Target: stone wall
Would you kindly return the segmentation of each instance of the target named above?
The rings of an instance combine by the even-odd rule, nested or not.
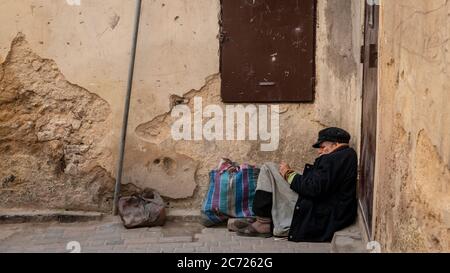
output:
[[[1,206],[95,210],[108,210],[113,189],[116,160],[121,124],[131,41],[134,0],[83,0],[80,6],[71,6],[64,1],[25,0],[21,1],[5,0],[1,4],[0,33],[1,90],[0,147],[6,151],[2,156],[2,164],[9,166],[2,170],[0,178],[3,182],[0,194]],[[361,104],[361,67],[359,63],[359,50],[361,39],[361,10],[363,1],[318,0],[317,50],[317,79],[315,103],[280,105],[280,147],[274,152],[260,152],[261,141],[174,141],[170,134],[172,106],[183,103],[193,109],[193,97],[202,97],[204,106],[215,104],[225,108],[220,99],[219,49],[218,41],[220,0],[144,1],[126,149],[124,181],[130,188],[147,187],[155,188],[163,194],[171,208],[189,208],[198,210],[208,183],[208,171],[216,166],[222,155],[237,161],[257,164],[284,159],[300,170],[317,156],[311,147],[319,130],[327,126],[341,126],[353,134],[352,144],[358,151]],[[36,104],[30,108],[30,101]]]
[[[0,194],[0,207],[110,211],[115,179],[115,169],[122,119],[131,41],[134,0],[81,1],[82,6],[70,6],[67,1],[27,0],[19,1],[5,0],[0,3]]]
[[[202,97],[204,108],[209,105],[219,105],[224,111],[226,107],[220,99],[219,48],[218,40],[220,5],[219,1],[204,0],[200,1],[157,1],[148,1],[144,6],[143,19],[138,54],[137,72],[132,99],[129,132],[127,138],[124,184],[155,188],[165,196],[171,208],[199,208],[208,185],[208,171],[217,166],[221,157],[227,157],[241,163],[245,162],[258,165],[268,161],[278,162],[284,159],[296,168],[302,170],[305,163],[311,163],[317,155],[311,146],[316,139],[318,131],[327,126],[342,126],[353,134],[352,144],[357,150],[359,145],[361,93],[361,69],[359,56],[362,27],[361,10],[363,1],[346,1],[336,0],[318,1],[317,52],[317,85],[315,102],[307,104],[280,104],[280,147],[274,152],[260,152],[261,141],[173,141],[171,134],[171,126],[175,120],[171,117],[173,105],[186,104],[194,114],[194,97]]]
[[[448,105],[450,101],[449,70],[449,20],[450,2],[445,0],[405,0],[403,1],[382,1],[381,26],[379,116],[375,208],[375,239],[382,243],[384,251],[402,252],[431,251],[449,252],[450,229],[450,111]]]
[[[75,206],[87,210],[108,210],[111,204],[111,190],[114,180],[101,165],[101,161],[108,160],[101,147],[102,137],[107,131],[111,110],[107,102],[83,88],[68,82],[53,61],[41,58],[31,50],[23,35],[19,34],[12,42],[12,48],[0,70],[0,139],[0,161],[2,165],[0,174],[2,178],[0,203],[2,207],[14,207],[24,205],[40,207],[53,206],[62,208]]]

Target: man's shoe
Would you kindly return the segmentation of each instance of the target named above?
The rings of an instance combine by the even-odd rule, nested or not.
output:
[[[269,218],[257,217],[255,222],[249,225],[248,226],[238,230],[237,235],[241,236],[250,237],[257,237],[268,238],[272,237],[271,227],[272,223],[272,222],[271,218]]]
[[[238,236],[249,237],[255,237],[268,238],[272,237],[272,233],[271,232],[267,233],[261,233],[256,230],[253,226],[254,225],[248,225],[248,226],[242,229],[238,230],[237,234]]]
[[[250,225],[256,221],[254,218],[232,218],[234,219],[229,219],[228,222],[227,226],[228,230],[232,232],[236,232],[241,229],[245,228]]]

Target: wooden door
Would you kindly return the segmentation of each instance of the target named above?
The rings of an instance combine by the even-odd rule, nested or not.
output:
[[[360,162],[360,173],[359,196],[364,218],[368,232],[372,235],[373,207],[374,176],[375,172],[377,123],[377,106],[378,84],[378,45],[379,23],[379,5],[369,3],[373,1],[367,1],[365,15],[365,34],[364,45],[362,49],[362,61],[364,65],[362,111],[361,155]]]

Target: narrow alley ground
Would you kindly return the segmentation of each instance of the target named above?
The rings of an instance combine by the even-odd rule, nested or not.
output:
[[[82,253],[195,253],[325,253],[330,252],[330,244],[324,243],[319,244],[303,243],[294,243],[273,238],[268,239],[239,237],[235,234],[227,231],[226,227],[206,228],[196,223],[188,222],[169,222],[163,227],[128,230],[124,228],[118,217],[107,217],[101,221],[65,224],[61,223],[40,223],[6,224],[0,225],[0,253],[32,253],[36,252],[53,253],[68,253],[67,247],[70,242],[79,242]]]

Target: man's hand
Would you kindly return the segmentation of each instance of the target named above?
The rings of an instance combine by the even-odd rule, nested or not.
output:
[[[287,172],[291,170],[291,167],[284,161],[283,160],[280,164],[279,169],[280,174],[285,178]]]

